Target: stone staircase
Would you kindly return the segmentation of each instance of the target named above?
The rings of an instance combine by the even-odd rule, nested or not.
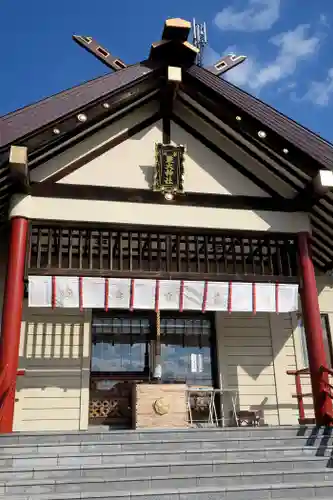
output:
[[[178,430],[166,431],[112,431],[98,430],[81,433],[16,434],[0,436],[0,498],[23,500],[110,499],[117,500],[221,500],[302,499],[309,497],[329,500],[333,497],[333,434],[330,429],[318,429],[311,427],[254,428]]]

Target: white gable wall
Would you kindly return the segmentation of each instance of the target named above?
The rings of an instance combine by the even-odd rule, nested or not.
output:
[[[63,178],[58,182],[83,185],[115,186],[132,188],[150,189],[154,171],[155,157],[155,144],[162,141],[162,124],[160,120],[158,122],[89,161],[81,167]],[[185,164],[185,178],[184,185],[185,191],[237,195],[268,196],[265,192],[238,172],[231,166],[177,125],[172,122],[172,142],[176,144],[184,144],[187,148]],[[104,146],[122,133],[127,131],[137,124],[154,115],[158,110],[157,103],[152,102],[123,118],[75,146],[53,158],[31,172],[31,181],[38,182],[46,179],[51,175],[69,166],[78,159],[82,158]]]

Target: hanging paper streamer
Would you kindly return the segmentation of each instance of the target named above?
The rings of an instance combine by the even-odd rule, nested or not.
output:
[[[201,311],[203,306],[204,294],[205,282],[199,281],[184,281],[183,304],[183,310],[197,310]]]
[[[276,312],[276,285],[273,283],[256,283],[256,312]]]
[[[52,278],[49,276],[30,276],[28,280],[28,307],[51,307],[52,303]]]
[[[84,308],[95,308],[99,309],[104,308],[105,304],[105,278],[100,278],[84,277],[82,287],[82,302]]]
[[[55,278],[54,303],[56,308],[79,308],[80,304],[79,281],[78,277],[59,276]]]
[[[206,304],[206,311],[228,311],[229,289],[229,283],[221,282],[208,282]]]
[[[231,306],[231,312],[253,312],[253,288],[251,283],[241,283],[235,282],[232,283]]]
[[[126,309],[130,309],[131,284],[131,279],[111,278],[108,281],[108,307],[111,309],[115,308]]]
[[[159,310],[179,310],[180,300],[180,293],[181,285],[180,281],[164,280],[160,280],[159,285]]]
[[[292,284],[279,284],[278,289],[278,313],[284,313],[293,312],[298,310],[298,285]]]
[[[141,279],[134,279],[134,286],[133,309],[139,309],[154,310],[155,308],[156,281],[157,280]]]

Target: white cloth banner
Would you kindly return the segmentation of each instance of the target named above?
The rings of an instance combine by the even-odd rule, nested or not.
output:
[[[230,312],[271,312],[286,313],[298,311],[298,284],[256,283],[254,293],[255,301],[253,305],[253,283],[231,282],[231,292],[229,298],[230,286],[228,282],[208,282],[205,289],[205,281],[184,281],[183,286],[179,280],[159,280],[158,307],[162,310],[185,310],[228,311],[230,297]],[[133,287],[131,291],[131,279],[115,278],[101,278],[83,277],[82,282],[82,308],[101,309],[105,307],[106,281],[108,285],[107,305],[109,309],[129,309],[132,305],[133,309],[139,309],[154,310],[156,299],[156,280],[148,279],[133,279]],[[52,276],[30,276],[28,286],[28,301],[29,307],[51,307],[54,299],[55,307],[62,308],[80,308],[80,277],[55,276],[55,296],[53,297]],[[131,294],[133,290],[132,304],[131,303]]]
[[[183,296],[183,310],[202,310],[203,305],[205,282],[199,281],[184,281]]]
[[[108,308],[111,309],[115,308],[124,309],[129,309],[130,305],[131,287],[131,280],[129,279],[113,278],[108,279],[109,284],[108,297]]]
[[[55,279],[55,295],[54,299],[55,307],[64,308],[78,308],[80,305],[79,282],[79,277],[72,277],[64,276],[58,277],[58,275]]]
[[[93,308],[104,309],[105,305],[105,278],[100,278],[86,277],[82,279],[82,302],[83,308]]]
[[[231,312],[253,312],[253,287],[252,283],[247,283],[233,282],[231,286]]]
[[[256,308],[256,312],[276,312],[276,287],[275,283],[257,283],[255,286]]]
[[[160,310],[179,310],[180,306],[180,294],[181,282],[173,280],[161,280],[159,283],[159,295],[158,304]]]
[[[210,311],[228,311],[229,287],[229,283],[219,282],[209,282],[207,286],[207,290],[206,305],[205,310]]]
[[[155,308],[156,284],[156,280],[142,279],[134,279],[134,286],[133,309],[139,309],[154,310]]]
[[[278,287],[278,305],[277,303],[279,313],[284,313],[293,312],[298,310],[298,285],[292,284],[279,284]]]
[[[29,276],[28,283],[28,307],[52,307],[52,276]]]

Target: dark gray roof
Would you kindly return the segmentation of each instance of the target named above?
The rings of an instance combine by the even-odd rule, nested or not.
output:
[[[304,127],[267,104],[251,95],[227,81],[220,78],[203,68],[196,66],[192,66],[188,71],[189,74],[209,88],[219,96],[227,100],[252,117],[257,119],[262,125],[267,127],[278,135],[299,148],[304,152],[327,168],[333,169],[333,145],[308,129]]]
[[[98,99],[120,90],[152,72],[154,70],[146,63],[139,63],[117,72],[111,73],[87,82],[64,91],[33,104],[8,114],[0,118],[0,148],[26,136],[35,131],[56,121],[69,114],[79,110]]]

